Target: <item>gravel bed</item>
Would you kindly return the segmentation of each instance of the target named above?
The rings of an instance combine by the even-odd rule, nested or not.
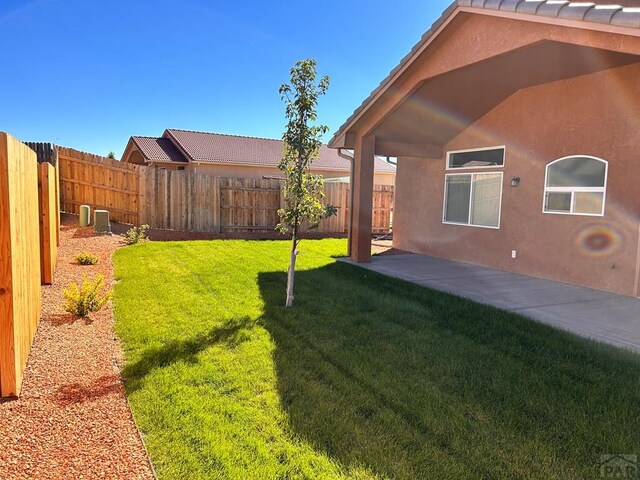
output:
[[[153,479],[154,475],[124,393],[118,366],[121,351],[113,330],[113,313],[110,305],[86,319],[76,319],[63,311],[63,288],[72,281],[81,282],[83,272],[90,277],[102,272],[109,287],[113,282],[112,253],[123,244],[117,236],[93,236],[91,228],[78,228],[76,216],[64,216],[58,262],[53,285],[43,287],[43,308],[42,317],[30,355],[20,399],[0,403],[0,479],[60,479]],[[79,251],[88,251],[101,258],[97,266],[79,266],[72,260]]]

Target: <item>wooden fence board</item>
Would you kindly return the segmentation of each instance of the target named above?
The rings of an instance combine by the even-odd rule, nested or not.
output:
[[[56,197],[57,192],[56,183],[56,169],[49,163],[43,163],[39,165],[38,179],[40,242],[41,276],[41,282],[44,284],[51,284],[53,280],[53,276],[57,260],[58,246],[58,239],[57,229],[59,216]]]
[[[348,228],[348,224],[345,219],[348,204],[345,201],[348,188],[348,184],[335,182],[326,182],[324,188],[325,196],[322,203],[325,205],[334,205],[337,209],[336,215],[323,220],[319,225],[317,231],[324,233],[345,233]]]
[[[221,223],[220,227],[222,232],[256,231],[260,230],[269,231],[273,230],[278,222],[277,211],[280,207],[280,181],[269,179],[254,179],[220,178],[220,207]]]
[[[35,152],[25,145],[5,133],[0,132],[0,396],[17,396],[21,390],[22,378],[28,355],[40,317],[41,307],[40,246],[38,197],[38,173],[37,158]]]

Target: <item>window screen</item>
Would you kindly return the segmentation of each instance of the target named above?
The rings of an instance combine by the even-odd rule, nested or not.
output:
[[[444,219],[445,223],[452,223],[476,226],[499,228],[500,209],[503,173],[475,174],[465,175],[447,175],[445,181],[445,196]]]

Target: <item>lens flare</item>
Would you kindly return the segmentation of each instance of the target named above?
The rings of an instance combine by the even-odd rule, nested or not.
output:
[[[619,249],[621,242],[621,235],[611,227],[607,227],[600,225],[591,226],[583,230],[577,237],[577,247],[585,254],[591,256],[605,256],[610,255]]]

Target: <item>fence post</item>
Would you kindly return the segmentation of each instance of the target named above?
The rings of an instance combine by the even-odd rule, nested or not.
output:
[[[56,245],[60,247],[60,238],[61,216],[61,204],[60,206],[61,199],[60,176],[60,168],[57,148],[54,147],[54,157],[55,179],[55,196],[56,228]]]
[[[57,238],[56,231],[58,214],[57,209],[55,182],[55,169],[50,163],[42,163],[38,165],[38,181],[40,241],[41,277],[42,284],[51,284],[57,259]]]
[[[213,233],[220,233],[221,231],[222,207],[221,194],[221,177],[214,177],[213,200],[213,206],[212,206],[214,214],[213,227]]]
[[[137,224],[140,225],[149,223],[146,216],[146,187],[147,167],[141,166],[136,169],[138,176],[138,213]]]

